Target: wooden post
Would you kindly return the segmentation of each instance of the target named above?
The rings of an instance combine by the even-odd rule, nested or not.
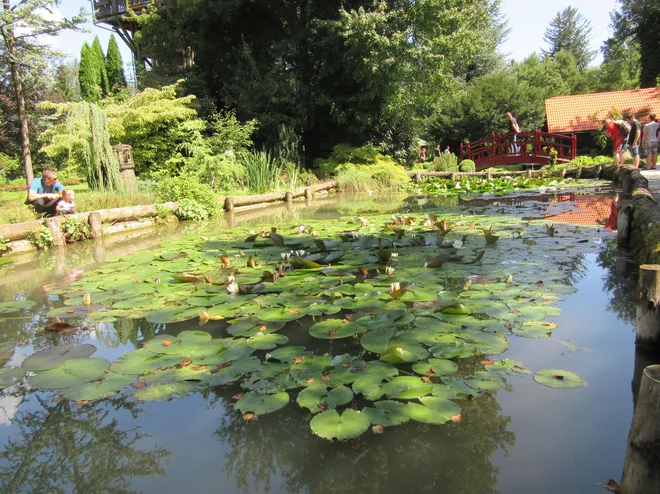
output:
[[[310,188],[308,187],[304,189],[304,196],[306,200],[311,200],[312,198],[312,192]]]
[[[452,172],[450,175],[450,178],[452,182],[456,182],[456,181],[458,177],[457,173]]]
[[[232,197],[226,197],[225,200],[224,207],[225,211],[229,212],[233,212],[234,210],[234,202]]]
[[[638,405],[635,411],[629,434],[621,485],[619,490],[620,494],[637,494],[656,493],[660,492],[660,446],[660,377],[660,365],[652,365],[645,368],[640,388]]]
[[[421,183],[421,174],[422,173],[418,172],[416,173],[415,174],[415,181],[417,184]],[[461,155],[462,153],[462,143],[461,145]]]
[[[288,190],[285,194],[285,202],[290,203],[293,201],[293,192],[289,191]]]
[[[89,213],[89,222],[91,233],[91,238],[98,238],[102,236],[102,222],[100,214],[96,211],[94,211]]]
[[[64,246],[66,242],[65,241],[64,236],[61,230],[60,225],[61,221],[63,220],[63,216],[55,216],[57,217],[45,218],[44,223],[49,229],[53,237],[53,244],[56,246]]]
[[[638,297],[636,315],[636,345],[651,348],[660,348],[660,308],[658,304],[660,301],[660,265],[652,264],[645,264],[640,266],[639,278],[637,288]]]
[[[633,207],[632,204],[627,204],[623,207],[620,207],[618,212],[617,223],[617,241],[618,245],[628,245],[630,239],[632,220]]]

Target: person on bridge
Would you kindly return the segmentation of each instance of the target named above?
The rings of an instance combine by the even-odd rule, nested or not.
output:
[[[642,142],[647,156],[646,161],[646,170],[655,170],[656,168],[658,152],[658,132],[660,125],[657,120],[655,115],[651,114],[649,117],[649,122],[643,127]]]
[[[517,134],[520,133],[520,128],[518,123],[516,119],[512,116],[511,112],[507,112],[506,116],[509,121],[510,131],[513,134],[510,148],[512,153],[519,154],[520,152],[520,147],[517,143]]]

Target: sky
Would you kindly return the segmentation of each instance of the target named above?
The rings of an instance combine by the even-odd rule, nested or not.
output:
[[[601,45],[611,34],[609,14],[617,7],[617,0],[557,0],[549,2],[532,0],[502,0],[501,10],[507,20],[510,31],[508,38],[499,50],[513,60],[521,61],[534,52],[540,53],[542,48],[547,48],[543,40],[544,33],[550,22],[558,12],[569,6],[576,8],[591,24],[593,38],[591,44],[592,50],[598,50],[598,54],[593,63],[598,64],[602,62]],[[106,49],[111,31],[95,26],[91,22],[86,25],[87,33],[63,33],[53,41],[55,48],[78,59],[82,44],[86,41],[91,44],[95,35],[99,36],[102,46]],[[68,17],[74,15],[82,7],[91,13],[91,2],[87,0],[63,0],[60,5],[61,14]],[[117,38],[125,64],[131,60],[130,51],[119,38]]]

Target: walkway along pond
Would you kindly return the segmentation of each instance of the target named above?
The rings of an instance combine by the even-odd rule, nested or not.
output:
[[[98,269],[73,270],[43,279],[3,285],[0,340],[7,354],[0,379],[6,413],[0,435],[0,483],[7,492],[33,491],[35,486],[90,491],[115,488],[172,493],[194,482],[201,488],[222,484],[226,492],[399,492],[415,477],[419,489],[464,493],[499,492],[595,492],[603,489],[595,484],[618,477],[623,467],[626,438],[633,410],[629,392],[635,354],[629,309],[635,299],[611,301],[600,277],[606,277],[614,291],[629,282],[616,276],[616,235],[594,221],[587,226],[547,221],[580,208],[580,201],[549,203],[521,200],[449,207],[444,199],[403,198],[383,200],[387,213],[342,215],[306,208],[324,219],[300,216],[289,222],[263,220],[258,228],[238,225],[229,230],[204,223],[191,233],[103,263]],[[612,196],[598,196],[609,211]]]

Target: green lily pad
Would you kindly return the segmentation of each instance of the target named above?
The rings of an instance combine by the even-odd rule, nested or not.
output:
[[[74,347],[72,344],[66,344],[49,348],[36,353],[26,358],[21,365],[25,370],[33,372],[42,371],[53,369],[64,365],[67,360],[72,359],[86,358],[92,355],[96,351],[96,347],[90,344],[83,344]]]
[[[247,339],[247,346],[257,350],[267,350],[275,348],[279,345],[284,345],[289,341],[288,337],[278,334],[270,333],[262,333],[260,332]]]
[[[411,409],[405,404],[396,401],[388,400],[378,401],[374,403],[375,408],[368,407],[363,409],[362,412],[368,416],[372,425],[393,426],[402,424],[409,421],[411,417]]]
[[[305,347],[299,346],[287,346],[285,347],[279,348],[270,352],[266,355],[266,359],[273,359],[288,363],[293,362],[297,358],[307,357],[311,357],[314,353],[305,350]]]
[[[182,381],[183,382],[160,384],[151,384],[143,388],[136,390],[133,394],[134,398],[141,401],[161,401],[168,400],[174,397],[182,398],[200,390],[199,386],[193,383]]]
[[[316,338],[323,339],[337,339],[349,337],[357,334],[363,331],[365,329],[356,323],[346,322],[339,319],[328,319],[328,320],[317,323],[310,327],[309,330],[310,335]]]
[[[34,306],[36,302],[29,300],[18,300],[5,302],[0,303],[0,314],[3,314],[17,312],[28,309]]]
[[[211,340],[211,334],[201,331],[184,331],[175,336],[164,334],[159,335],[144,344],[144,349],[156,354],[173,355],[188,355],[194,352],[201,351]]]
[[[546,386],[556,388],[573,388],[581,386],[585,384],[585,382],[581,377],[574,373],[568,371],[556,369],[546,369],[537,372],[534,376],[534,380],[539,383]]]
[[[420,402],[427,407],[445,416],[445,422],[460,414],[460,407],[455,402],[435,396],[428,396],[426,397],[420,398]]]
[[[22,367],[5,367],[0,369],[0,390],[5,389],[15,384],[19,381],[25,376],[26,372]]]
[[[145,349],[139,349],[124,355],[115,361],[111,366],[110,370],[119,374],[134,375],[134,376],[148,374],[157,370],[175,366],[180,363],[184,358],[180,355],[173,355],[155,354]]]
[[[123,375],[112,372],[107,372],[99,381],[88,382],[59,390],[60,396],[73,401],[91,401],[106,398],[122,390],[133,383],[136,378],[134,375]]]
[[[280,409],[289,403],[289,396],[287,392],[283,391],[278,393],[270,395],[263,395],[253,392],[248,392],[236,403],[235,408],[239,410],[244,414],[250,412],[259,415],[273,412]]]
[[[422,404],[410,402],[407,405],[409,409],[412,420],[419,422],[430,424],[442,424],[452,419],[448,418],[446,412],[441,410],[436,410],[428,406]],[[448,401],[441,398],[438,398],[439,400]]]
[[[31,385],[43,389],[57,389],[70,387],[100,379],[108,369],[110,365],[108,361],[98,358],[75,358],[66,361],[64,365],[51,370],[47,370],[37,373],[28,379]]]
[[[16,344],[12,342],[6,342],[4,343],[0,343],[0,355],[6,354],[7,353],[13,350],[16,346]]]
[[[298,393],[297,401],[300,406],[308,409],[313,413],[317,413],[327,408],[333,409],[338,406],[348,404],[353,398],[353,393],[351,389],[345,386],[339,386],[335,388],[328,389],[324,384],[312,384]]]
[[[337,439],[341,441],[358,437],[368,429],[371,421],[367,415],[355,410],[347,409],[341,415],[335,410],[328,410],[314,416],[310,424],[312,431],[319,436],[328,440]]]
[[[391,398],[404,399],[412,399],[424,396],[430,393],[433,387],[433,383],[429,382],[424,382],[421,378],[413,376],[404,376],[400,377],[396,377],[386,384],[383,387],[384,394]]]
[[[227,338],[225,339],[218,339],[212,340],[198,352],[194,353],[192,359],[194,364],[199,365],[219,365],[224,363],[242,359],[254,353],[255,349],[247,346],[247,339],[243,338],[232,339]]]
[[[455,373],[458,369],[457,364],[448,359],[429,358],[427,362],[418,362],[412,365],[413,371],[419,374],[431,376],[436,375],[450,375]]]

